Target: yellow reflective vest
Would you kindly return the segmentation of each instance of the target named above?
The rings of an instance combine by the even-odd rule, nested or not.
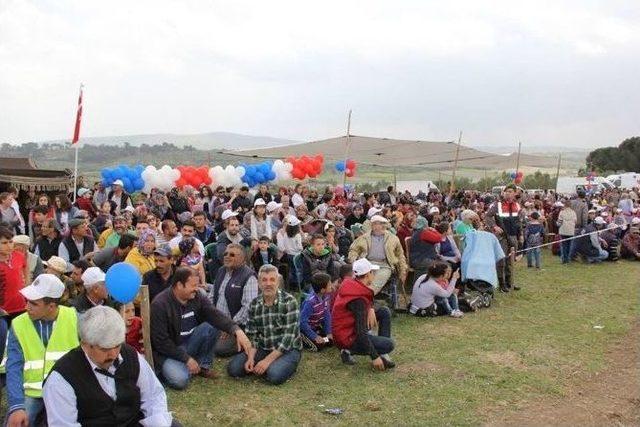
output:
[[[21,347],[24,356],[23,381],[25,396],[37,398],[42,397],[42,390],[43,382],[57,360],[63,356],[69,351],[79,346],[77,322],[77,315],[75,309],[70,307],[59,306],[58,316],[54,323],[52,332],[46,348],[37,332],[33,322],[25,312],[12,321],[13,331]]]

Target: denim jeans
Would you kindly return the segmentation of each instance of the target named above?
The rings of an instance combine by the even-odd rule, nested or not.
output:
[[[541,248],[534,248],[536,249],[531,249],[527,251],[527,263],[528,267],[536,266],[534,267],[539,268],[540,268],[541,264],[540,257],[541,259]]]
[[[379,354],[387,354],[393,351],[394,347],[394,342],[391,338],[391,311],[386,307],[380,307],[375,310],[376,317],[378,324],[378,336],[369,334],[369,340]],[[364,355],[369,354],[364,348],[355,345],[349,349],[351,353]]]
[[[264,375],[266,380],[273,385],[278,385],[283,383],[293,376],[296,371],[302,355],[301,351],[293,349],[284,353],[278,358],[270,364]],[[248,359],[247,353],[241,352],[233,357],[228,364],[227,371],[230,376],[236,378],[244,377],[249,374],[245,370],[244,366]],[[255,365],[269,355],[272,351],[264,349],[257,349],[254,360]]]
[[[450,297],[446,298],[442,297],[435,297],[435,302],[438,307],[438,314],[443,313],[450,315],[453,310],[459,310],[458,300],[457,296],[454,292]]]
[[[202,323],[194,329],[186,345],[181,345],[191,357],[197,361],[201,368],[210,369],[213,363],[215,344],[220,332],[214,327],[208,323]],[[180,390],[185,389],[188,385],[191,376],[185,362],[167,358],[162,365],[162,375],[169,387]]]
[[[560,246],[561,261],[564,265],[564,263],[568,263],[572,260],[570,256],[572,243],[575,239],[571,240],[561,241]],[[561,240],[567,239],[572,237],[574,236],[568,236],[562,235],[560,236]]]
[[[609,255],[609,254],[606,250],[600,249],[599,250],[599,255],[597,256],[591,257],[587,257],[587,261],[590,263],[596,263],[601,262],[607,259]]]

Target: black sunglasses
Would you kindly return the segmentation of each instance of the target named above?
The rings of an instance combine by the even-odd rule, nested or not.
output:
[[[237,256],[236,255],[235,253],[231,252],[226,252],[225,251],[224,256],[233,257]]]

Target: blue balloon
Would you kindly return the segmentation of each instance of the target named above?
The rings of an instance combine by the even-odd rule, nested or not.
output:
[[[124,262],[120,262],[111,266],[107,272],[105,280],[106,287],[109,293],[114,299],[123,304],[129,303],[133,301],[138,293],[142,281],[142,277],[138,271],[133,265]]]
[[[344,172],[346,167],[345,161],[338,161],[335,166],[336,170],[339,172]]]
[[[103,168],[101,171],[101,176],[104,178],[102,179],[107,179],[109,176],[109,169],[107,168]]]
[[[265,177],[263,173],[261,172],[257,172],[254,177],[257,183],[261,183],[265,182]]]

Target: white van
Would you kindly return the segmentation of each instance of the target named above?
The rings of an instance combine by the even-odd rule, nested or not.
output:
[[[610,175],[606,178],[615,186],[622,189],[631,189],[635,187],[640,187],[640,174],[633,172],[624,173],[614,175]]]
[[[575,195],[580,190],[589,192],[589,185],[593,186],[597,186],[596,191],[600,191],[606,189],[613,189],[614,185],[610,181],[603,177],[596,176],[590,184],[586,177],[559,177],[556,186],[556,193],[567,195]]]

